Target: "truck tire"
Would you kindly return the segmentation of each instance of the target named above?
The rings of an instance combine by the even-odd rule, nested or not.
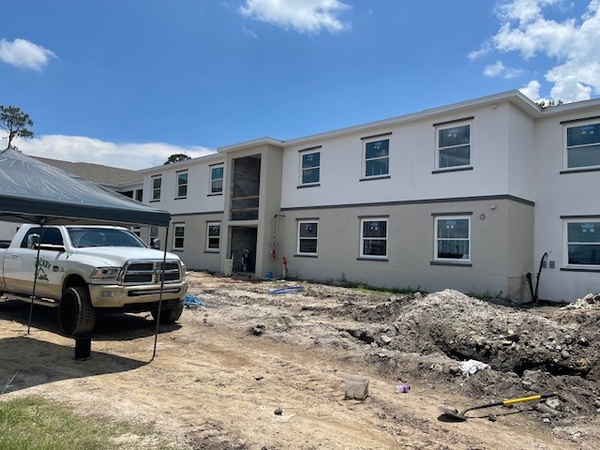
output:
[[[59,323],[64,333],[68,335],[80,335],[90,333],[95,325],[96,318],[94,308],[92,307],[88,292],[86,287],[77,286],[67,288],[63,293],[59,306]]]
[[[181,317],[184,307],[183,299],[178,304],[170,308],[162,309],[160,316],[160,323],[172,323],[177,321]],[[158,320],[158,310],[151,312],[152,316],[154,320]]]

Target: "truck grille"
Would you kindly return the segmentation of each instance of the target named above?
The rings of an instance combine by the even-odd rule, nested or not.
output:
[[[161,280],[163,261],[131,261],[125,264],[121,282],[125,285],[150,284],[160,284]],[[164,283],[175,283],[182,281],[181,266],[177,261],[166,261],[164,273]]]

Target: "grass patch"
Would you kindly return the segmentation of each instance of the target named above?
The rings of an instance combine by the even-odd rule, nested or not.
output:
[[[376,293],[389,296],[392,295],[407,295],[412,294],[416,292],[420,292],[425,295],[427,293],[419,289],[419,287],[415,288],[410,287],[402,288],[391,288],[374,286],[358,282],[349,282],[342,285],[338,283],[338,286],[356,290],[363,292],[372,293]]]
[[[420,292],[423,294],[427,294],[427,292],[420,289],[420,285],[415,288],[410,286],[401,288],[399,287],[392,288],[375,286],[358,281],[357,282],[348,280],[343,272],[342,277],[337,280],[328,280],[325,284],[356,290],[368,293],[376,293],[389,296],[394,295],[408,295],[416,292]]]
[[[124,422],[113,422],[104,418],[79,416],[64,404],[38,396],[29,396],[0,402],[0,450],[97,450],[142,448],[156,450],[165,450],[174,448],[156,436],[151,425],[135,424]]]

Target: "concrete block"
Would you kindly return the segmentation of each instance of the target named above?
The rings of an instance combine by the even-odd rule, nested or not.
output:
[[[369,379],[364,377],[355,376],[351,376],[346,379],[345,399],[365,400],[369,395],[368,391],[369,387]]]
[[[224,271],[224,275],[227,276],[231,276],[233,272],[233,259],[225,259]]]

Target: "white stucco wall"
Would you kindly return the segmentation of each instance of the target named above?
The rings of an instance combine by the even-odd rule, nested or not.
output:
[[[523,146],[513,146],[515,151],[509,152],[509,123],[522,127],[513,115],[521,115],[520,111],[504,102],[492,107],[488,106],[429,117],[416,121],[405,122],[310,142],[285,148],[283,161],[282,208],[399,201],[413,201],[460,197],[499,195],[507,194],[521,196],[531,192],[531,182],[523,179],[529,175],[530,168],[516,171],[508,177],[514,167],[529,162],[532,158],[522,155]],[[435,170],[436,152],[436,123],[471,117],[471,160],[472,170],[440,172]],[[364,180],[363,171],[363,137],[391,132],[381,139],[390,139],[389,164],[389,178]],[[306,148],[320,145],[320,185],[299,189],[300,151]],[[516,162],[509,162],[509,155],[518,157]]]
[[[225,162],[225,157],[221,155],[216,155],[158,167],[145,171],[144,186],[144,203],[148,203],[155,208],[167,210],[173,215],[223,211],[224,201],[224,195],[210,195],[210,170],[213,165]],[[176,199],[177,185],[177,172],[188,169],[188,197]],[[159,201],[152,201],[152,178],[159,174],[162,178],[161,197]],[[224,187],[227,177],[227,170],[225,169],[224,178]]]
[[[20,225],[21,224],[10,222],[2,222],[4,221],[0,222],[0,240],[12,240],[12,239],[16,233],[16,231]]]
[[[531,201],[535,200],[535,166],[537,163],[534,153],[535,139],[535,122],[533,118],[520,109],[513,105],[507,105],[507,128],[502,132],[508,135],[507,161],[508,165],[507,175],[508,179],[508,187],[507,192],[511,195]]]
[[[535,166],[536,203],[535,210],[535,253],[534,260],[537,270],[540,259],[545,252],[549,253],[549,262],[554,261],[555,268],[548,267],[542,271],[539,290],[539,298],[558,301],[572,301],[582,297],[589,293],[600,293],[600,272],[570,271],[560,270],[567,268],[565,223],[562,216],[600,216],[600,197],[599,193],[600,171],[560,173],[565,170],[565,139],[566,127],[577,125],[576,123],[562,125],[561,121],[581,119],[587,117],[600,116],[600,105],[595,110],[572,112],[539,120],[536,127]]]

